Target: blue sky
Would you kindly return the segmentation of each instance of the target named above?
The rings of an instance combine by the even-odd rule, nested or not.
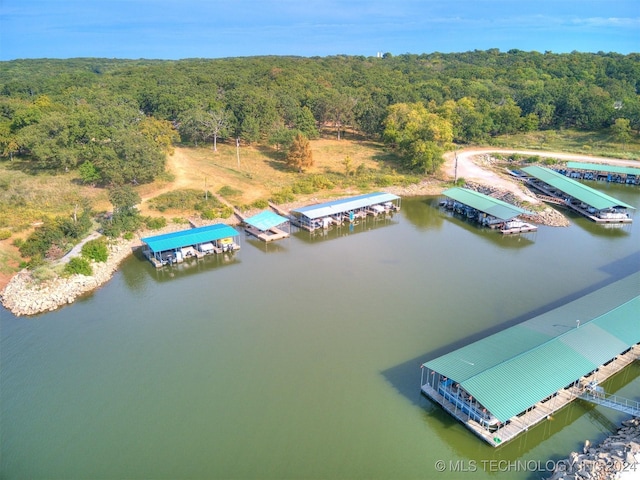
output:
[[[627,53],[640,51],[640,0],[262,0],[0,0],[0,59],[93,57],[174,59],[199,57],[212,58],[263,55],[323,56],[339,54],[373,56],[378,52],[397,54],[407,53],[456,52],[492,48],[561,53],[574,51]]]

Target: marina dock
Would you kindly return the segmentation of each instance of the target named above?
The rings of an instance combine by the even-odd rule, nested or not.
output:
[[[571,161],[566,163],[566,168],[555,170],[559,173],[573,179],[577,179],[599,181],[632,185],[640,185],[640,168],[634,167],[616,166],[612,165],[578,162]]]
[[[190,258],[201,258],[207,255],[234,251],[239,249],[239,233],[233,228],[225,224],[215,224],[140,239],[145,246],[143,251],[146,258],[157,268],[182,262]]]
[[[341,225],[345,223],[352,223],[369,215],[376,216],[391,214],[400,210],[401,197],[393,194],[381,192],[377,192],[308,206],[292,210],[290,218],[292,223],[301,228],[312,232],[318,229],[327,229],[334,225]]]
[[[538,231],[536,226],[521,220],[517,216],[533,213],[498,199],[469,189],[454,187],[442,192],[448,198],[440,203],[440,205],[453,212],[475,221],[481,225],[497,230],[506,235]]]
[[[629,212],[636,209],[634,207],[580,183],[562,174],[546,168],[537,166],[532,166],[521,169],[528,176],[526,182],[533,189],[542,193],[541,200],[564,206],[597,223],[604,224],[619,223],[623,224],[632,222]]]
[[[535,425],[547,419],[570,402],[580,398],[587,401],[594,387],[640,358],[640,330],[636,314],[640,309],[640,271],[553,310],[422,364],[421,392],[440,405],[476,435],[495,447],[511,440]],[[608,407],[616,404],[610,398]],[[574,323],[566,319],[581,319]]]
[[[288,219],[268,210],[266,210],[256,215],[243,220],[245,231],[249,234],[265,242],[269,242],[290,237],[290,223]]]

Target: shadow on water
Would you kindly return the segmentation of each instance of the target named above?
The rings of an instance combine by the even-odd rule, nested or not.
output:
[[[536,232],[532,232],[512,235],[505,235],[496,230],[485,227],[472,220],[469,220],[458,215],[443,210],[440,214],[443,218],[487,241],[502,248],[520,248],[533,245]]]
[[[490,467],[487,462],[498,460],[513,461],[519,459],[527,459],[526,455],[541,444],[582,418],[594,427],[597,433],[591,432],[589,440],[596,445],[619,428],[618,421],[613,420],[603,412],[609,411],[604,407],[600,407],[579,399],[572,401],[548,419],[528,429],[509,442],[497,448],[492,447],[479,439],[471,432],[436,403],[421,394],[419,387],[418,365],[421,359],[417,358],[383,373],[387,379],[393,377],[406,383],[398,390],[404,390],[404,395],[422,410],[420,417],[425,424],[437,424],[437,428],[427,428],[431,435],[435,433],[439,441],[445,444],[455,452],[454,458],[474,460],[480,468],[486,470]],[[606,392],[616,392],[640,378],[640,362],[635,362],[602,383]],[[552,464],[566,457],[570,451],[578,451],[583,445],[584,438],[567,445],[565,451],[555,453],[541,462],[541,468],[545,469],[545,463],[548,459]],[[540,472],[532,472],[531,480],[539,478]],[[459,435],[451,435],[451,429],[458,429]],[[611,411],[615,417],[625,415]]]
[[[287,253],[289,250],[289,239],[283,239],[275,241],[269,242],[265,242],[247,234],[245,238],[244,244],[253,246],[260,251],[266,254],[279,253]]]
[[[380,373],[392,387],[413,404],[423,409],[425,418],[437,420],[441,429],[460,424],[436,404],[422,395],[420,389],[420,373],[422,364],[433,359],[547,312],[575,300],[639,271],[640,251],[629,256],[600,268],[611,276],[609,278],[533,310],[510,320],[431,351],[385,370]],[[609,432],[615,429],[615,425],[604,417],[591,405],[584,402],[573,402],[555,414],[555,421],[546,421],[532,428],[527,432],[498,450],[520,455],[554,434],[587,412],[591,412],[594,417],[599,417],[605,428]],[[640,366],[635,363],[602,384],[614,391],[631,382],[640,375]],[[523,448],[522,442],[527,442],[527,448]],[[487,446],[487,451],[494,451],[492,447]],[[470,438],[475,437],[469,432]],[[595,418],[596,424],[599,418]],[[439,428],[433,430],[438,432]]]
[[[565,213],[566,216],[571,219],[572,222],[593,236],[615,238],[625,237],[631,234],[633,226],[629,223],[623,224],[619,223],[603,224],[599,224],[580,216],[573,214],[571,216]]]
[[[212,255],[208,255],[200,259],[194,258],[190,258],[176,265],[169,265],[159,268],[155,268],[145,257],[140,248],[134,251],[134,256],[136,260],[142,262],[146,267],[142,269],[135,269],[123,268],[122,271],[124,280],[128,286],[134,290],[138,290],[142,281],[150,278],[159,283],[199,273],[210,271],[215,269],[240,263],[240,261],[236,253],[227,253]]]
[[[395,389],[414,403],[420,397],[418,389],[420,366],[424,363],[479,340],[535,317],[573,301],[630,275],[638,271],[638,261],[640,257],[640,251],[601,268],[611,277],[597,283],[507,321],[431,351],[383,371],[382,374]],[[614,270],[617,275],[613,276]]]
[[[471,220],[440,207],[439,202],[441,197],[429,196],[418,202],[405,202],[403,205],[403,214],[411,223],[420,229],[441,228],[445,221],[454,224],[459,227],[478,236],[484,240],[488,241],[503,248],[521,248],[533,244],[536,236],[536,232],[525,233],[514,235],[505,235],[496,230],[478,224],[475,220]],[[429,208],[424,208],[425,203]]]

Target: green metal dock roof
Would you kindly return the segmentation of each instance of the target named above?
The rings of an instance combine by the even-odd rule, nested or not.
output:
[[[251,226],[252,226],[263,232],[277,226],[289,221],[288,219],[268,210],[265,210],[256,215],[245,219],[244,222]]]
[[[225,224],[216,224],[202,227],[143,238],[140,240],[148,245],[153,252],[159,252],[177,249],[178,248],[210,242],[239,235],[235,229]]]
[[[501,220],[509,220],[522,214],[530,214],[530,212],[505,202],[469,189],[456,187],[445,190],[442,194],[446,196],[473,208],[493,216]]]
[[[530,166],[521,169],[526,173],[580,201],[599,210],[603,210],[614,207],[622,207],[630,209],[636,209],[634,207],[578,182],[550,169],[538,166]]]
[[[640,168],[620,166],[616,166],[604,164],[599,164],[576,162],[567,162],[567,168],[572,169],[584,170],[602,172],[607,172],[620,174],[633,175],[640,175]]]
[[[310,219],[326,217],[333,215],[392,201],[398,200],[400,197],[393,194],[381,192],[376,192],[367,194],[346,198],[324,203],[302,207],[291,211],[293,214],[297,213],[305,216]]]
[[[640,341],[640,327],[638,323],[638,312],[640,308],[640,271],[603,288],[525,322],[502,331],[425,363],[424,366],[452,379],[459,384],[503,423],[507,420],[574,382]]]

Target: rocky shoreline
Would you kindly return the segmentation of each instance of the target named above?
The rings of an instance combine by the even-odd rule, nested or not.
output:
[[[93,276],[74,275],[66,278],[57,276],[53,279],[41,282],[34,278],[31,272],[25,269],[14,276],[0,294],[0,301],[5,308],[17,316],[32,315],[55,310],[60,307],[72,303],[79,297],[89,293],[109,281],[121,262],[141,246],[140,238],[183,229],[184,225],[171,224],[162,230],[139,233],[133,241],[121,240],[109,243],[109,257],[105,263],[92,262]],[[388,192],[403,196],[435,195],[442,192],[442,185],[439,181],[425,180],[419,184],[389,189]],[[527,216],[526,221],[549,226],[568,226],[569,222],[563,215],[552,208],[546,207],[532,216]],[[468,182],[466,187],[485,193],[491,193],[497,198],[517,205],[520,201],[510,192]],[[280,206],[285,210],[290,210],[306,203],[296,202]],[[216,221],[232,224],[240,223],[236,217],[226,219],[219,219]],[[306,202],[313,203],[315,198]],[[246,215],[253,215],[251,211]]]
[[[73,275],[67,278],[57,277],[51,280],[40,282],[35,279],[29,270],[24,269],[14,276],[0,294],[0,298],[5,308],[17,316],[28,315],[33,315],[54,310],[64,305],[73,303],[81,295],[91,292],[111,279],[121,261],[131,254],[135,243],[122,240],[109,245],[109,257],[105,263],[92,262],[93,276]]]
[[[601,444],[596,447],[591,446],[589,442],[586,442],[582,453],[572,452],[569,458],[556,462],[554,471],[548,480],[586,480],[631,479],[640,478],[640,417],[636,417],[622,423],[622,427],[614,434],[605,439]]]
[[[557,227],[566,227],[571,224],[564,215],[551,207],[545,205],[543,209],[535,212],[531,215],[520,215],[523,220],[541,225]],[[512,192],[499,189],[471,182],[467,182],[464,187],[517,206],[530,211],[530,207],[523,205],[520,199],[515,196]],[[530,193],[531,197],[535,197],[534,193]]]
[[[90,276],[74,275],[67,277],[56,276],[52,279],[40,282],[36,279],[29,270],[24,269],[13,276],[4,289],[0,293],[0,301],[5,308],[17,316],[30,316],[55,310],[60,307],[72,303],[79,297],[93,291],[110,280],[122,261],[142,245],[140,238],[183,229],[185,225],[171,224],[161,230],[155,231],[147,231],[140,233],[132,240],[120,239],[108,242],[109,255],[106,262],[90,262],[94,273]]]

